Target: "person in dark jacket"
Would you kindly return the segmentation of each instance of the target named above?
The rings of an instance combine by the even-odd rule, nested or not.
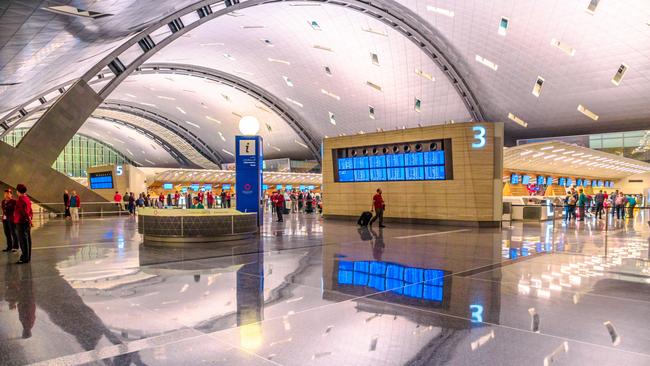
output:
[[[70,205],[70,196],[67,190],[65,190],[63,195],[64,209],[64,218],[67,220],[71,218]]]
[[[7,245],[3,252],[17,252],[19,245],[18,240],[16,234],[15,225],[13,221],[14,212],[16,204],[16,201],[13,197],[12,190],[7,188],[4,192],[4,198],[2,202],[2,222]]]
[[[14,213],[14,223],[16,226],[16,231],[22,254],[17,264],[22,264],[29,263],[31,259],[31,249],[32,245],[31,238],[31,231],[33,215],[30,198],[26,195],[27,187],[23,184],[18,184],[16,188],[18,192],[18,197]]]

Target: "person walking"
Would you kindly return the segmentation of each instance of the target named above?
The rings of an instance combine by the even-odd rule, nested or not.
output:
[[[207,204],[209,209],[212,209],[215,201],[214,195],[213,195],[212,191],[208,191],[207,196]]]
[[[283,194],[279,192],[275,192],[274,195],[275,199],[274,200],[274,204],[276,208],[277,218],[278,218],[278,222],[283,222],[283,214],[285,203],[285,199]]]
[[[624,209],[623,198],[624,197],[622,193],[617,193],[617,194],[614,199],[614,205],[616,213],[616,217],[617,219],[621,219],[621,215],[624,220],[625,211],[624,213]]]
[[[26,195],[27,187],[23,184],[18,184],[16,188],[18,192],[18,198],[16,201],[16,206],[14,212],[14,223],[16,227],[16,232],[21,251],[21,255],[17,264],[22,264],[29,263],[31,259],[31,249],[32,245],[31,236],[31,231],[33,215],[30,198]]]
[[[579,221],[584,221],[585,219],[586,212],[585,207],[587,204],[587,197],[584,193],[584,191],[581,187],[579,190],[578,202],[577,202],[579,209],[580,218]]]
[[[231,208],[231,200],[232,196],[230,191],[227,191],[226,194],[226,198],[227,208]]]
[[[64,217],[67,221],[68,220],[71,218],[70,205],[70,196],[67,190],[64,190],[63,198],[64,206]]]
[[[135,213],[135,200],[134,193],[132,192],[129,194],[127,194],[128,198],[128,211],[130,215],[134,215]]]
[[[636,199],[635,199],[634,195],[629,195],[627,196],[628,212],[628,217],[631,219],[635,218],[634,217],[634,209],[637,203]]]
[[[370,227],[377,220],[379,220],[379,227],[384,229],[383,220],[383,216],[385,208],[385,204],[382,195],[382,191],[379,187],[372,199],[372,204],[371,211],[375,211],[375,216],[370,220],[369,225]]]
[[[80,197],[77,195],[76,191],[72,190],[72,194],[70,197],[70,207],[71,219],[74,223],[75,222],[79,221],[79,211],[81,203]]]
[[[118,192],[120,191],[116,191],[114,197],[114,201],[119,212],[120,211],[122,210],[122,195]]]
[[[604,206],[605,199],[605,195],[604,195],[602,190],[600,190],[595,196],[594,198],[596,206],[595,218],[602,219],[602,214]]]
[[[291,192],[290,196],[291,204],[291,212],[293,213],[297,213],[298,211],[298,197],[296,192]]]
[[[14,221],[14,214],[16,203],[16,201],[13,197],[12,190],[7,188],[4,192],[4,197],[1,205],[2,211],[2,221],[4,233],[6,240],[6,248],[2,252],[17,252],[19,247]]]

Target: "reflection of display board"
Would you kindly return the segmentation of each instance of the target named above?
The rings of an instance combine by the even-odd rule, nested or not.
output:
[[[450,169],[446,163],[449,160],[443,147],[450,145],[449,141],[436,140],[438,141],[414,142],[401,146],[383,146],[360,147],[340,149],[335,153],[335,182],[372,182],[395,181],[442,180],[451,179]],[[359,153],[363,156],[354,156]]]
[[[107,172],[98,172],[89,174],[89,180],[90,188],[94,190],[95,189],[113,189],[114,186],[113,181],[113,174],[111,170]]]
[[[339,261],[338,272],[338,284],[368,287],[380,291],[386,291],[413,298],[439,302],[443,302],[445,271],[436,269],[427,269],[408,267],[398,264],[379,261]]]

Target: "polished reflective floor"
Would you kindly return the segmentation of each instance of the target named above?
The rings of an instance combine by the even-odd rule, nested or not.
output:
[[[31,265],[15,265],[16,253],[0,256],[0,364],[105,365],[603,365],[650,365],[650,231],[647,214],[641,213],[634,220],[503,224],[503,229],[480,229],[457,227],[390,225],[385,229],[359,229],[351,222],[323,220],[315,215],[292,214],[282,223],[265,222],[260,238],[217,248],[163,248],[141,241],[134,218],[88,219],[77,225],[56,221],[42,223],[33,232],[34,248]]]

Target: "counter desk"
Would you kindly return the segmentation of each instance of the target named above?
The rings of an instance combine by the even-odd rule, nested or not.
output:
[[[138,232],[142,234],[145,242],[168,243],[198,243],[231,241],[249,238],[258,232],[256,213],[243,213],[233,209],[167,209],[143,208],[138,210]]]

